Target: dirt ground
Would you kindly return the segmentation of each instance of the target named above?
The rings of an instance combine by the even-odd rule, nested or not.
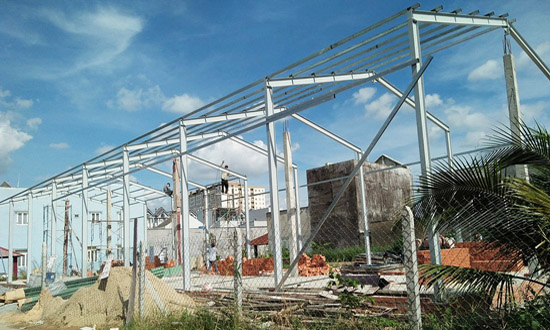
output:
[[[0,317],[0,330],[19,330],[23,329],[28,330],[33,330],[37,329],[44,330],[58,330],[60,329],[58,325],[46,324],[47,323],[41,324],[34,324],[23,322],[14,323],[10,323],[6,321],[4,316],[9,313],[11,315],[17,314],[17,313],[21,314],[22,313],[17,311],[12,314],[12,312],[4,313]],[[79,327],[68,327],[63,329],[72,330],[79,330]]]

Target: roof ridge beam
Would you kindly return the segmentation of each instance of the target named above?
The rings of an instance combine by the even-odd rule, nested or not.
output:
[[[506,27],[509,25],[507,19],[503,17],[479,16],[467,15],[451,13],[439,13],[428,11],[413,11],[411,14],[414,21],[424,23],[455,25],[484,26],[495,26]]]

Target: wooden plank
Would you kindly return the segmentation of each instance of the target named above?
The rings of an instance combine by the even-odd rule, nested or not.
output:
[[[18,289],[11,291],[9,291],[4,294],[4,300],[6,303],[10,302],[14,302],[20,299],[26,298],[25,297],[25,293],[24,289],[20,288],[22,289]]]

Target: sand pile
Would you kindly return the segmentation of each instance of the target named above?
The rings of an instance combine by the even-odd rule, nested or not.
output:
[[[66,326],[120,326],[125,316],[123,307],[128,301],[131,283],[131,269],[127,267],[113,267],[106,283],[96,282],[93,286],[79,289],[70,299],[53,298],[46,290],[40,296],[39,302],[27,315],[27,321],[35,321],[42,317],[46,322]],[[168,312],[185,311],[192,311],[197,305],[191,298],[184,294],[178,293],[147,270],[146,276],[160,299],[165,308]],[[145,296],[145,317],[157,315],[161,312],[146,285]],[[139,285],[136,285],[135,317],[139,317],[139,304],[138,295]]]

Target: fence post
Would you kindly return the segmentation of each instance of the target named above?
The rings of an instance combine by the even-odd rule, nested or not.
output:
[[[239,314],[242,310],[242,239],[240,229],[236,226],[234,233],[234,257],[235,255],[234,264],[234,279],[235,301]]]
[[[420,329],[422,328],[420,299],[418,269],[414,225],[414,217],[410,207],[406,206],[405,207],[402,213],[402,225],[403,245],[404,263],[406,274],[406,283],[408,303],[408,310],[410,326],[411,329]]]
[[[143,242],[140,242],[139,251],[140,260],[139,265],[140,266],[139,271],[139,307],[140,319],[144,320],[145,314],[145,308],[144,304],[145,294],[145,250]]]

